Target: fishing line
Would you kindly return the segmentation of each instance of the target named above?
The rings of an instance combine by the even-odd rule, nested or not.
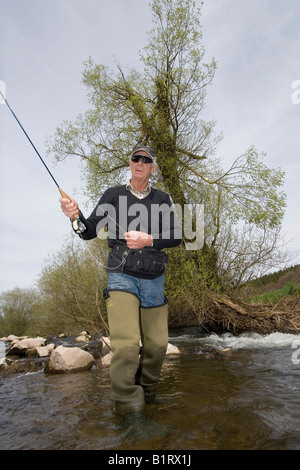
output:
[[[14,117],[22,130],[35,151],[48,173],[58,189],[62,197],[69,199],[71,198],[61,189],[61,188],[43,159],[26,131],[22,125],[20,121],[10,106],[6,98],[3,94],[1,90],[0,89],[0,93],[6,104],[8,108],[11,112]],[[126,232],[112,217],[99,206],[103,213],[117,225],[123,232],[124,233]],[[125,264],[127,257],[129,253],[130,249],[129,248],[127,255],[120,265]],[[117,269],[115,268],[110,268],[113,269]]]
[[[4,100],[7,106],[16,120],[19,125],[32,146],[45,168],[57,187],[62,197],[69,199],[71,198],[61,189],[61,188],[43,159],[24,128],[14,112],[10,106],[6,98],[3,94],[1,90],[0,89],[0,93]],[[115,223],[123,232],[124,233],[126,232],[114,219],[99,206],[103,213]]]
[[[40,160],[46,169],[48,173],[52,179],[59,190],[60,191],[62,190],[51,172],[46,164],[35,146],[24,128],[16,115],[10,106],[7,100],[3,94],[0,89],[0,93],[6,104],[8,108],[11,112],[14,117],[22,130],[30,143],[38,156]]]

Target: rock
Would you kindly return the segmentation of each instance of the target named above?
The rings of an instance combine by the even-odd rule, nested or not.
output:
[[[177,354],[175,355],[181,354],[179,348],[175,346],[170,343],[168,343],[167,352],[166,350],[166,355],[168,355]]]
[[[10,342],[19,341],[24,339],[28,339],[30,337],[28,336],[22,336],[10,335],[5,339]]]
[[[102,343],[100,339],[94,339],[96,340],[92,340],[87,343],[83,344],[80,346],[82,349],[91,353],[95,359],[97,359],[101,358],[103,354],[102,349]]]
[[[72,347],[72,343],[74,339],[70,337],[68,341],[63,345],[59,344],[52,338],[53,343],[46,345],[47,339],[40,337],[33,338],[26,336],[20,336],[10,335],[0,340],[0,372],[9,373],[13,373],[38,370],[45,366],[44,372],[62,373],[63,372],[75,372],[83,370],[89,370],[97,361],[97,367],[109,367],[111,363],[112,354],[109,337],[103,337],[95,339],[91,342],[91,335],[86,331],[82,331],[78,337],[83,344],[78,347]],[[175,346],[169,343],[166,354],[168,356],[177,355],[182,352]],[[5,351],[9,347],[8,352]]]
[[[215,357],[214,353],[205,353],[204,356],[204,358],[208,360],[209,359],[211,359]]]
[[[88,331],[84,330],[80,332],[79,335],[82,335],[91,337],[90,333]]]
[[[35,359],[28,358],[24,359],[25,358],[14,360],[12,357],[7,358],[5,363],[0,365],[0,373],[7,375],[20,373],[36,372],[45,369],[45,359],[39,359],[35,358]]]
[[[91,368],[94,363],[94,357],[89,353],[85,351],[78,347],[72,347],[70,348],[62,346],[58,346],[50,355],[50,359],[44,372],[52,372],[56,373],[73,372],[88,370]]]
[[[25,355],[28,350],[31,349],[36,349],[39,347],[44,346],[46,342],[46,338],[37,337],[35,338],[27,338],[13,341],[13,342],[10,348],[7,353],[7,355],[17,355],[21,356]]]
[[[100,342],[101,340],[102,346],[102,354],[107,354],[111,352],[110,340],[109,337],[106,337],[102,336]]]
[[[31,358],[37,357],[37,349],[35,348],[30,348],[32,349],[27,349],[25,355],[27,357],[33,357]]]
[[[8,341],[18,341],[19,339],[20,338],[14,335],[10,335],[5,339]]]
[[[51,354],[55,347],[55,346],[52,342],[51,344],[44,346],[43,346],[36,348],[37,354],[37,356],[41,358],[43,357],[47,357]]]
[[[111,361],[113,353],[111,352],[109,353],[108,353],[103,357],[101,359],[101,366],[106,367],[110,366],[111,365]]]
[[[79,335],[79,336],[75,338],[75,342],[89,342],[90,338],[89,336],[81,335]]]
[[[80,332],[78,336],[75,338],[75,342],[89,342],[91,340],[91,336],[88,331],[83,331],[81,332]]]
[[[218,354],[221,355],[231,356],[232,354],[232,352],[230,348],[225,348],[223,349],[218,351]]]

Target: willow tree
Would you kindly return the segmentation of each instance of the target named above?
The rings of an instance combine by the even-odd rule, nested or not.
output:
[[[133,147],[138,143],[150,144],[156,151],[159,169],[155,183],[168,192],[176,204],[205,204],[205,238],[202,250],[195,253],[184,253],[184,260],[189,261],[193,258],[193,266],[187,277],[197,275],[206,279],[205,283],[224,285],[224,280],[241,282],[257,273],[257,268],[273,262],[279,257],[276,250],[285,204],[285,195],[279,190],[283,183],[283,171],[269,169],[253,147],[237,158],[229,169],[223,169],[216,153],[220,137],[215,132],[215,122],[202,120],[207,88],[212,83],[217,67],[215,60],[206,63],[200,22],[201,12],[193,0],[152,0],[153,28],[150,32],[148,45],[139,53],[144,72],[133,69],[123,69],[117,62],[112,70],[105,66],[97,64],[90,58],[84,63],[83,82],[87,89],[91,109],[72,122],[64,122],[50,143],[50,148],[58,161],[73,157],[79,158],[82,164],[86,192],[96,201],[106,187],[124,182],[127,177],[128,159]],[[175,250],[177,258],[183,254]]]

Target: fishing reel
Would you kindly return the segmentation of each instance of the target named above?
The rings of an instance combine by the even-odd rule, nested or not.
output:
[[[77,219],[71,220],[74,232],[78,234],[82,234],[86,229],[86,228],[85,224],[81,221],[80,217],[75,218]]]

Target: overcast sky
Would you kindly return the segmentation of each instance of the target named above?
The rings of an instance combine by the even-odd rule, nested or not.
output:
[[[300,223],[299,219],[300,177],[300,65],[299,60],[300,38],[300,0],[205,0],[202,9],[203,42],[206,48],[206,62],[214,57],[219,65],[213,84],[209,89],[206,102],[205,119],[216,119],[218,132],[223,132],[224,138],[218,149],[226,167],[252,145],[267,153],[266,163],[273,168],[281,167],[286,173],[285,190],[288,196],[288,205],[283,226],[283,233],[291,251],[300,251]],[[27,131],[60,185],[68,194],[73,194],[81,205],[87,202],[81,191],[80,171],[76,160],[54,166],[51,158],[46,156],[45,141],[65,119],[73,120],[88,107],[85,87],[80,83],[84,61],[91,57],[98,63],[115,67],[115,56],[125,71],[127,66],[140,69],[139,52],[148,42],[147,32],[152,28],[152,15],[148,0],[0,0],[0,80],[5,83],[7,100]],[[69,221],[62,213],[58,202],[59,192],[5,104],[0,104],[0,255],[1,265],[0,292],[17,287],[32,287],[50,254],[57,252],[71,233]],[[299,254],[293,264],[300,263]]]

